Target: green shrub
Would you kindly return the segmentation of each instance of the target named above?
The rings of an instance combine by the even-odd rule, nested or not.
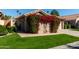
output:
[[[76,29],[77,27],[72,25],[71,27],[72,29]]]
[[[33,16],[28,16],[28,20],[27,20],[29,27],[29,32],[33,33],[37,33],[38,32],[38,28],[39,16],[35,15]]]
[[[60,19],[56,18],[50,23],[50,32],[52,33],[56,33],[58,29],[60,23]]]
[[[16,27],[14,26],[12,27],[7,27],[7,29],[9,33],[14,32],[16,32]]]
[[[71,28],[71,24],[69,24],[68,28],[69,26],[69,30]]]
[[[64,27],[64,29],[70,29],[71,28],[71,24],[66,24],[65,22]]]
[[[7,34],[8,32],[5,26],[0,25],[0,36],[3,35]]]
[[[68,25],[66,24],[64,24],[64,29],[68,29]]]

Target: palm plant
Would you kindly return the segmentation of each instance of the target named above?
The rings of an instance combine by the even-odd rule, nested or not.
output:
[[[19,12],[19,15],[21,15],[21,12]]]
[[[17,12],[17,16],[19,12],[19,11],[20,10],[15,11]]]
[[[19,10],[15,11],[17,12],[17,15],[21,15],[22,14]]]

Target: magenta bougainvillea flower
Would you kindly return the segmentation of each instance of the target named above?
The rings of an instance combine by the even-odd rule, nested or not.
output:
[[[40,21],[43,22],[50,22],[54,20],[55,18],[55,16],[50,15],[52,16],[48,15],[45,15],[47,16],[40,16]]]
[[[44,16],[39,16],[39,17],[39,21],[42,22],[51,22],[57,17],[53,15],[42,15]],[[33,14],[28,15],[31,16],[37,16],[39,15],[36,15],[35,13]]]

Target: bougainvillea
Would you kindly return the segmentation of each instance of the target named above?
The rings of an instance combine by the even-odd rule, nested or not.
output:
[[[53,16],[48,15],[44,16],[40,16],[40,22],[51,22],[57,17]]]
[[[42,15],[44,16],[39,16],[39,21],[44,23],[45,22],[52,22],[56,17],[57,16],[47,15]],[[29,16],[37,16],[35,12],[34,14],[30,14]]]
[[[29,30],[33,33],[37,33],[38,32],[39,22],[47,24],[45,23],[49,23],[50,25],[50,30],[48,31],[53,32],[57,32],[58,26],[60,22],[58,18],[56,16],[52,15],[47,15],[41,16],[40,14],[40,16],[35,14],[34,12],[34,14],[30,14],[28,17],[29,24],[28,22],[30,29]]]

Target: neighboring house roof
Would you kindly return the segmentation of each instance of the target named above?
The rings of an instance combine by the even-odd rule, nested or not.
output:
[[[11,21],[12,20],[4,20],[4,25],[7,26]]]
[[[64,16],[59,16],[59,18],[61,18],[65,20],[65,21],[76,20],[79,16],[79,14],[74,14],[70,15]]]

